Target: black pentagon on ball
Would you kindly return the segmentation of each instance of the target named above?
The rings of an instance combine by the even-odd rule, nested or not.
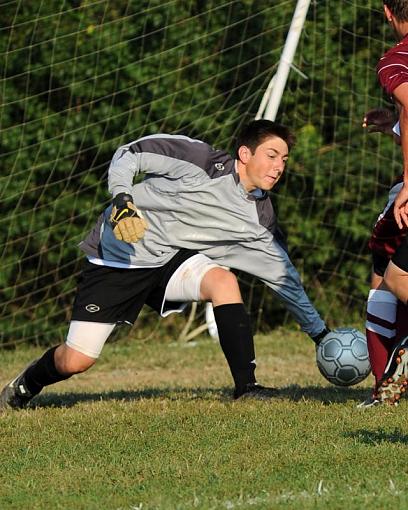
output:
[[[367,343],[359,339],[355,339],[353,343],[352,342],[352,347],[353,353],[355,357],[362,360],[366,360],[368,357]]]
[[[341,355],[343,348],[341,341],[336,338],[331,338],[330,341],[326,341],[322,346],[322,355],[324,359],[329,360],[333,360],[338,359]]]
[[[358,371],[355,367],[351,366],[344,366],[337,371],[336,376],[336,384],[338,385],[347,386],[355,384],[361,380],[360,375]]]

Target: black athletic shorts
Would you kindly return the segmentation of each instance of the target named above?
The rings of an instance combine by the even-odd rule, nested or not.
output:
[[[144,304],[148,305],[159,313],[161,308],[167,284],[173,274],[182,263],[198,252],[187,250],[180,250],[168,263],[163,266],[155,268],[129,269],[124,269],[98,265],[86,261],[85,266],[80,276],[76,296],[74,302],[71,320],[107,323],[125,322],[130,324],[134,323]],[[183,303],[172,302],[172,309],[178,309]]]
[[[378,275],[383,277],[386,269],[390,260],[391,259],[378,253],[373,251],[372,254],[373,272]]]
[[[396,265],[402,270],[406,272],[408,272],[408,235],[404,240],[402,244],[398,247],[395,253],[392,257],[392,262]]]

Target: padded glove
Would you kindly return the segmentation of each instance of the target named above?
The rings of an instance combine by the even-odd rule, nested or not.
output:
[[[143,237],[148,225],[142,214],[133,203],[132,197],[128,194],[124,193],[120,193],[113,199],[113,207],[111,215],[109,219],[116,239],[129,243],[135,243]]]

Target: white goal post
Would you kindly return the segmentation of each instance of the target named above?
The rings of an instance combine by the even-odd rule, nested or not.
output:
[[[272,78],[263,97],[255,119],[263,118],[274,121],[276,117],[281,101],[290,70],[293,65],[293,60],[304,25],[310,4],[310,0],[298,0],[289,30],[276,74]]]
[[[310,0],[298,0],[297,4],[288,33],[283,51],[281,56],[276,74],[272,77],[265,92],[256,116],[256,119],[264,118],[270,120],[275,120],[283,94],[290,70],[293,66],[293,60],[305,21],[310,4]],[[212,338],[218,339],[218,332],[211,303],[207,303],[205,316],[208,332]]]

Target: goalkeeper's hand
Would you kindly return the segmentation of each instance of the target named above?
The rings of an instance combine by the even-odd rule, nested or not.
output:
[[[120,193],[115,198],[113,202],[113,207],[111,215],[109,219],[116,239],[129,243],[134,243],[143,238],[145,231],[148,227],[147,223],[140,212],[133,203],[132,197],[128,194],[124,193]]]

